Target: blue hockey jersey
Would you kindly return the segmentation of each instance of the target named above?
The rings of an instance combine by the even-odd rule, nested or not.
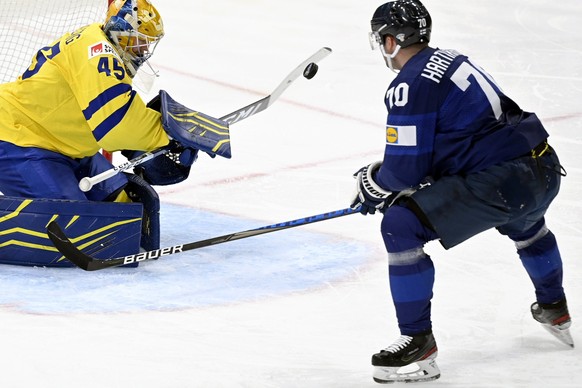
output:
[[[444,176],[476,172],[503,161],[511,160],[524,155],[545,140],[548,135],[542,124],[535,114],[522,111],[516,103],[506,96],[487,73],[467,57],[452,50],[444,50],[427,47],[411,58],[390,85],[384,99],[388,110],[385,154],[383,162],[375,177],[376,182],[382,187],[391,191],[397,191],[416,186],[427,177],[438,179]]]

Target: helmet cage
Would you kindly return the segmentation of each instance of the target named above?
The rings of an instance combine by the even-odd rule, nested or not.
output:
[[[387,34],[382,34],[382,30],[386,28],[388,26],[385,24],[378,29],[379,30],[369,32],[369,40],[370,46],[372,50],[375,50],[384,45],[384,39]]]
[[[109,36],[115,46],[119,49],[119,53],[125,65],[132,76],[135,75],[140,66],[146,62],[153,54],[157,45],[162,37],[153,37],[139,32],[135,30],[123,31],[113,30],[109,30]]]
[[[163,36],[163,27],[158,15],[157,21],[150,18],[144,21],[138,14],[138,7],[132,4],[140,2],[137,0],[126,0],[117,13],[109,17],[103,29],[116,48],[125,66],[131,77],[135,75],[142,64],[146,63],[153,54],[157,45]],[[156,30],[156,36],[139,31],[143,29],[144,23],[149,23],[147,30],[149,31]]]

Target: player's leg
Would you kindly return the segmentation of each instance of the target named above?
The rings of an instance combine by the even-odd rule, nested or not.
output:
[[[28,147],[19,147],[7,142],[0,142],[0,167],[3,172],[0,176],[0,190],[4,195],[29,198],[40,198],[86,200],[85,194],[78,189],[78,180],[75,176],[74,171],[77,163],[72,159],[60,154],[38,148]]]
[[[515,243],[520,259],[530,278],[535,288],[536,301],[531,305],[531,312],[534,319],[542,324],[544,328],[564,343],[572,347],[574,346],[573,339],[569,331],[571,320],[562,283],[563,277],[563,268],[562,261],[555,236],[546,226],[544,218],[543,218],[526,232],[508,235]]]
[[[127,183],[126,177],[121,174],[98,185],[88,193],[83,193],[78,186],[79,179],[85,176],[95,175],[110,168],[112,164],[100,154],[87,158],[75,159],[44,149],[32,147],[21,147],[5,142],[0,142],[0,163],[3,173],[0,177],[0,191],[5,195],[32,198],[67,199],[76,200],[90,200],[97,201],[114,200],[116,196]]]
[[[430,258],[422,249],[426,242],[437,238],[436,234],[420,222],[417,216],[410,210],[403,206],[395,205],[386,210],[381,227],[382,236],[388,252],[390,289],[395,307],[401,335],[392,345],[372,356],[372,364],[374,368],[374,379],[378,382],[411,381],[424,381],[438,378],[441,374],[435,361],[437,354],[437,347],[432,331],[430,316],[430,310],[435,269]]]
[[[520,175],[529,178],[519,180],[519,189],[511,190],[501,187],[503,197],[507,199],[508,204],[515,203],[514,209],[519,204],[519,212],[508,207],[508,212],[511,216],[510,221],[497,227],[498,231],[513,240],[522,263],[535,286],[537,302],[547,304],[556,302],[564,298],[564,291],[562,287],[562,260],[554,234],[547,228],[544,216],[552,201],[558,193],[560,184],[560,175],[554,167],[560,165],[557,157],[552,153],[538,159],[526,158],[522,161]]]
[[[402,336],[399,340],[385,350],[373,356],[372,362],[375,367],[375,379],[383,382],[420,380],[436,378],[439,374],[435,361],[437,349],[432,333],[430,312],[434,274],[433,263],[423,249],[424,243],[438,238],[445,248],[450,248],[481,232],[507,222],[507,213],[503,206],[505,200],[500,196],[492,198],[491,193],[497,189],[498,171],[480,173],[475,177],[453,176],[441,178],[431,185],[416,192],[404,202],[405,206],[391,206],[385,213],[382,224],[382,235],[388,252],[390,285]],[[400,367],[414,363],[420,368],[410,373],[400,372]],[[512,175],[502,168],[502,174]],[[417,349],[409,354],[412,349]]]
[[[547,228],[544,216],[550,204],[557,194],[559,190],[561,175],[558,168],[560,162],[552,149],[550,153],[540,158],[526,160],[531,178],[528,182],[522,184],[522,190],[529,192],[529,199],[533,206],[527,206],[528,213],[498,228],[499,232],[506,235],[514,241],[519,257],[535,288],[536,302],[532,304],[531,311],[534,319],[541,323],[551,333],[564,343],[573,347],[573,340],[569,332],[571,322],[563,286],[563,267],[562,260],[554,234]]]
[[[562,286],[563,270],[562,261],[555,236],[547,227],[545,223],[545,219],[543,217],[527,231],[519,233],[513,233],[508,235],[515,243],[519,257],[531,280],[535,288],[536,299],[539,303],[550,304],[565,298],[564,290]]]
[[[434,281],[434,267],[431,259],[423,250],[425,243],[439,237],[434,232],[420,222],[417,216],[407,207],[397,205],[391,207],[385,212],[381,227],[382,236],[388,253],[390,287],[398,318],[400,331],[405,335],[413,335],[431,330],[430,315],[430,301],[432,297],[432,289]]]

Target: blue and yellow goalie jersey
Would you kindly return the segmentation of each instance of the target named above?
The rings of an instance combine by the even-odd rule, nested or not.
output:
[[[151,150],[168,144],[168,137],[162,126],[159,112],[148,108],[131,86],[132,79],[127,73],[120,58],[102,30],[101,24],[95,23],[65,35],[50,45],[39,50],[29,67],[16,81],[0,85],[0,140],[24,147],[38,147],[76,158],[92,156],[102,148],[109,151],[128,150]]]

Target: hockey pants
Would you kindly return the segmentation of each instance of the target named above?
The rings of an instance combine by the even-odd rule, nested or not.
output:
[[[562,262],[555,237],[547,228],[544,217],[546,211],[559,190],[560,181],[559,164],[556,154],[552,152],[537,159],[525,157],[497,165],[483,171],[465,176],[451,176],[439,180],[429,187],[418,191],[405,203],[387,208],[382,221],[381,231],[388,254],[390,287],[401,333],[405,335],[414,335],[431,329],[431,303],[435,273],[433,262],[423,248],[428,241],[437,240],[447,249],[458,244],[483,231],[494,228],[514,241],[520,259],[534,285],[537,302],[551,303],[564,298],[562,283]]]

